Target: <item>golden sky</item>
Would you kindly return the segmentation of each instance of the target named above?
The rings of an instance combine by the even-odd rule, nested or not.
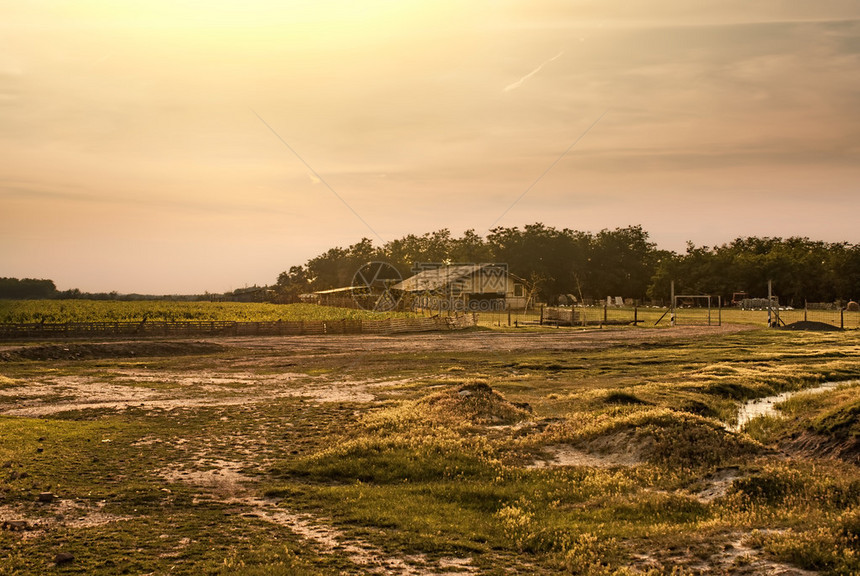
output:
[[[857,0],[684,1],[680,0],[334,1],[128,1],[24,2],[0,0],[0,276],[53,278],[60,289],[156,293],[216,292],[275,281],[278,273],[329,248],[369,237],[376,242],[447,227],[454,233],[537,222],[589,231],[641,223],[661,248],[683,251],[686,240],[711,246],[741,236],[803,236],[830,241],[860,242],[860,8]]]

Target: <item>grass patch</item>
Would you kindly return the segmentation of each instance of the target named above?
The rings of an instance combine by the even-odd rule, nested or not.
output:
[[[2,364],[13,393],[0,382],[0,410],[72,399],[102,383],[133,395],[148,387],[157,398],[178,401],[175,406],[69,411],[43,418],[0,416],[0,508],[26,518],[30,531],[0,530],[0,574],[81,573],[331,574],[368,572],[351,550],[363,547],[381,562],[397,560],[430,573],[458,571],[446,561],[467,561],[480,574],[655,574],[726,570],[724,546],[751,532],[748,567],[768,559],[837,574],[856,573],[856,544],[860,527],[860,475],[856,466],[798,450],[790,460],[767,448],[811,436],[845,441],[856,435],[856,387],[796,397],[782,407],[788,418],[756,419],[740,434],[725,428],[742,400],[860,375],[860,335],[761,332],[581,350],[470,352],[466,350],[370,350],[331,349],[333,341],[296,351],[276,339],[226,347],[216,353],[126,358],[36,358]],[[102,524],[58,523],[56,505],[35,502],[42,491],[51,491],[90,519],[106,516]],[[305,518],[309,526],[337,540],[329,546],[275,520],[278,513]],[[253,386],[211,385],[238,373],[262,376]],[[362,390],[361,402],[346,394],[322,400],[312,393],[319,389]],[[590,458],[566,464],[549,456],[558,447]],[[75,560],[62,568],[52,566],[56,551],[73,552]],[[601,456],[636,455],[601,466]],[[54,396],[30,394],[27,385],[39,385]],[[183,398],[211,402],[181,406]],[[52,522],[50,530],[38,531],[38,522]]]

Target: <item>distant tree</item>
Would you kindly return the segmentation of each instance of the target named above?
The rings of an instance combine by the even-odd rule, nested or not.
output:
[[[772,281],[774,292],[783,304],[801,306],[808,301],[830,301],[856,294],[860,281],[860,271],[854,263],[853,255],[858,248],[845,243],[827,243],[806,238],[749,237],[736,239],[730,243],[710,248],[706,246],[697,247],[689,242],[685,255],[667,259],[657,267],[649,288],[652,297],[660,293],[668,295],[668,282],[673,279],[676,283],[676,293],[681,292],[721,295],[727,302],[734,292],[745,292],[756,298],[767,295],[768,281]]]
[[[311,291],[311,286],[305,268],[300,265],[291,267],[288,271],[283,272],[279,275],[275,286],[275,290],[278,300],[286,303],[299,302],[299,295]]]
[[[386,243],[381,252],[381,259],[396,267],[403,277],[410,276],[415,265],[419,263],[440,263],[452,261],[454,252],[453,242],[449,229],[444,229],[419,236],[411,234],[399,239],[393,240]]]
[[[34,279],[26,278],[22,279],[12,278],[0,278],[0,298],[11,299],[46,299],[56,297],[58,293],[55,285],[52,280],[42,279]]]
[[[623,296],[641,299],[645,297],[657,264],[656,246],[648,240],[648,234],[639,225],[611,230],[602,230],[592,240],[588,282],[591,293],[595,296]]]
[[[347,248],[335,247],[310,260],[303,266],[294,266],[279,276],[276,288],[283,297],[296,297],[301,292],[349,286],[360,267],[371,261],[384,261],[396,267],[404,278],[410,276],[416,263],[438,263],[495,262],[507,264],[510,272],[527,282],[543,301],[554,303],[559,296],[568,294],[593,299],[616,296],[667,301],[672,280],[678,293],[719,294],[727,301],[735,291],[757,296],[766,295],[768,280],[773,280],[775,290],[783,303],[797,306],[806,301],[830,301],[860,297],[860,247],[846,243],[833,244],[802,238],[739,238],[720,246],[697,246],[690,242],[684,255],[657,249],[642,226],[631,226],[592,233],[551,227],[538,222],[522,227],[495,227],[484,237],[469,229],[460,237],[453,237],[448,228],[421,235],[411,234],[376,247],[367,237]]]
[[[465,231],[462,237],[452,239],[449,244],[449,250],[448,254],[449,258],[452,262],[463,263],[481,263],[493,261],[493,257],[490,248],[483,238],[472,229]]]
[[[836,298],[846,301],[852,300],[860,302],[860,244],[852,246],[845,244],[841,244],[838,249],[831,251],[831,279],[834,289]]]
[[[76,288],[57,293],[59,294],[56,296],[60,299],[80,299],[85,295],[78,289]]]

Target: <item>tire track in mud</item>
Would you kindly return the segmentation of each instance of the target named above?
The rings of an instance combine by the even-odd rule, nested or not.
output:
[[[348,536],[325,519],[306,513],[295,513],[282,506],[274,499],[266,499],[255,496],[250,488],[256,480],[243,473],[244,463],[219,459],[208,459],[204,457],[197,460],[198,466],[162,469],[161,474],[168,482],[182,482],[196,487],[202,491],[203,498],[229,506],[237,506],[243,509],[242,516],[257,519],[286,528],[316,546],[322,554],[342,554],[354,564],[371,574],[417,576],[471,576],[477,572],[470,558],[447,557],[432,561],[422,554],[412,554],[401,557],[393,556],[374,545],[357,537]]]

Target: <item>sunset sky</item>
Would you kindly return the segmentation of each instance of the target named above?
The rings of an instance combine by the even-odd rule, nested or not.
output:
[[[661,248],[683,251],[688,239],[699,245],[721,244],[740,236],[807,236],[817,240],[860,242],[860,3],[855,0],[713,0],[424,1],[125,1],[25,2],[0,0],[0,276],[52,278],[60,288],[161,294],[215,292],[273,283],[280,272],[332,247],[371,238],[375,243],[447,227],[454,233],[537,222],[587,231],[641,224]]]

